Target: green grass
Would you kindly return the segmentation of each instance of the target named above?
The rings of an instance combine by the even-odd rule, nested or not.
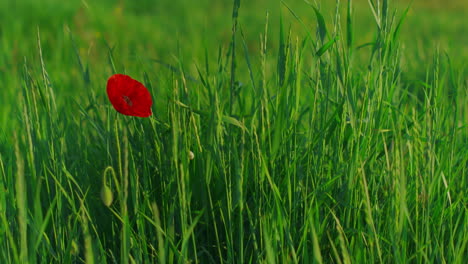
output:
[[[351,263],[465,263],[468,259],[468,113],[467,28],[462,10],[468,8],[466,1],[455,1],[444,9],[434,1],[416,1],[410,8],[402,1],[354,1],[319,5],[298,1],[196,1],[138,1],[101,2],[44,0],[40,1],[0,1],[0,81],[3,90],[0,107],[0,263],[13,263]],[[106,79],[115,72],[128,74],[144,83],[154,96],[153,116],[145,119],[120,115],[111,107],[105,92]]]

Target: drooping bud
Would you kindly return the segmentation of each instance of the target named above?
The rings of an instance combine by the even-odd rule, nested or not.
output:
[[[111,205],[113,201],[113,194],[111,188],[105,184],[104,183],[101,189],[101,199],[105,206],[106,205],[107,207],[111,206]]]

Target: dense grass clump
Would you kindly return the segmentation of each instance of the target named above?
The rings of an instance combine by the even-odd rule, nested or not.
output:
[[[468,126],[466,48],[451,44],[451,33],[436,46],[426,42],[422,51],[417,36],[405,31],[405,23],[420,10],[399,4],[395,10],[387,0],[355,4],[351,0],[327,4],[278,2],[266,13],[266,2],[245,3],[235,0],[229,8],[209,1],[192,2],[152,1],[108,3],[62,2],[47,0],[41,4],[6,1],[0,4],[13,13],[0,12],[0,33],[3,40],[0,77],[4,85],[0,140],[0,262],[5,263],[114,263],[407,263],[465,263],[468,259]],[[145,84],[154,97],[153,116],[148,119],[119,115],[108,102],[105,92],[106,79],[113,73],[126,73]],[[15,19],[7,29],[2,21],[32,11],[27,23]],[[177,12],[176,16],[167,15],[162,9]],[[169,18],[186,25],[180,29]]]

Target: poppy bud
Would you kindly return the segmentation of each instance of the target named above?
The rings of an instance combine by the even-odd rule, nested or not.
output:
[[[191,160],[195,159],[193,158],[195,157],[193,152],[191,151],[189,151],[189,159]]]
[[[105,206],[106,205],[107,207],[111,206],[112,202],[113,202],[113,195],[112,191],[109,186],[108,186],[105,184],[103,184],[101,191],[101,199]]]

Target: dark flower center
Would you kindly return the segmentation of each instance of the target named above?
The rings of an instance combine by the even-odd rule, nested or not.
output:
[[[133,104],[130,98],[129,97],[124,95],[123,98],[126,103],[130,106],[134,105]]]

